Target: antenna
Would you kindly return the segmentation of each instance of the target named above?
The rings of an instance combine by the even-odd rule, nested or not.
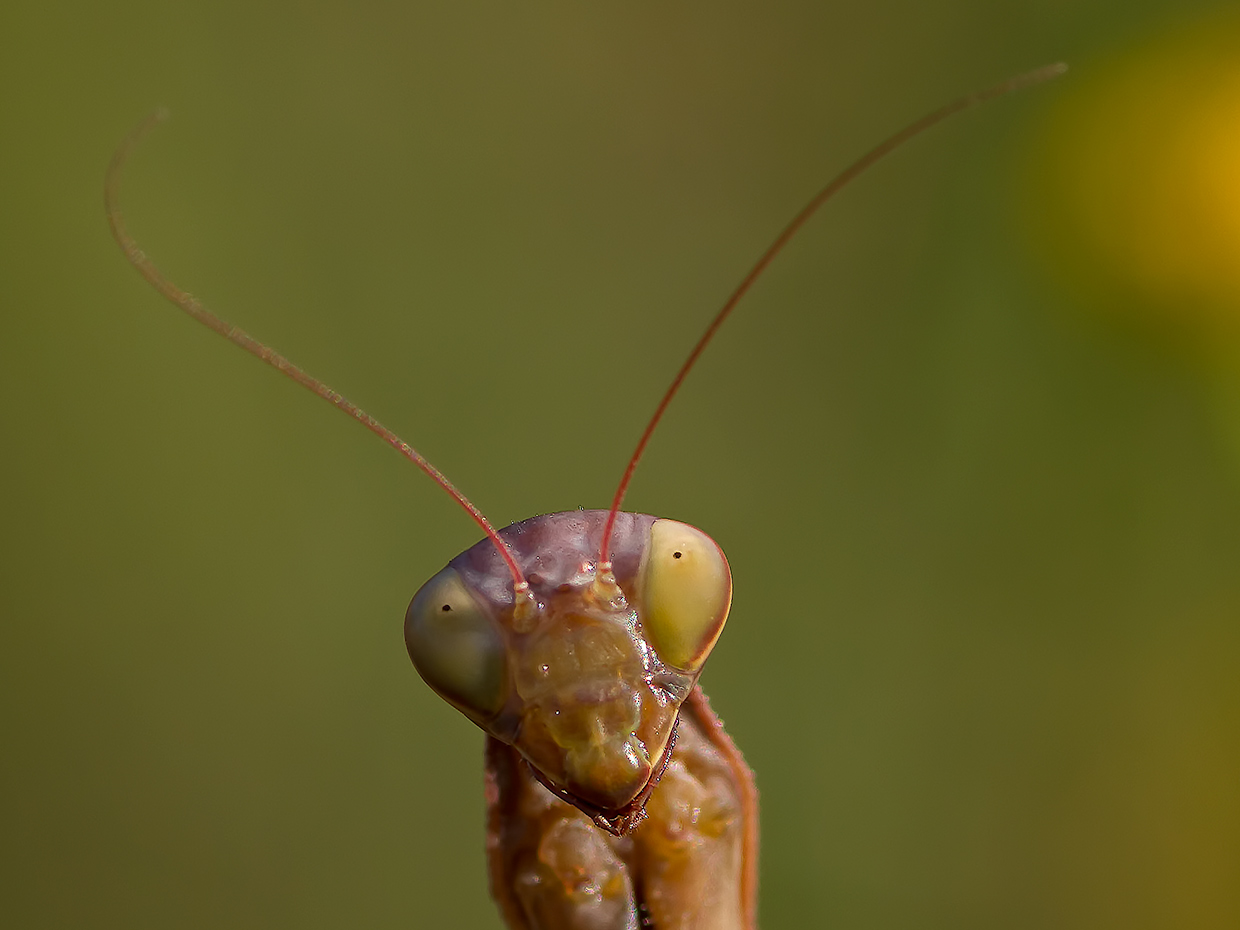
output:
[[[112,234],[129,261],[153,288],[191,317],[276,369],[345,413],[379,436],[398,452],[424,472],[466,510],[491,541],[505,562],[514,582],[514,603],[532,596],[510,549],[478,508],[423,456],[389,429],[338,393],[247,333],[216,316],[194,297],[180,289],[163,275],[130,235],[123,221],[118,201],[118,192],[121,172],[132,150],[151,129],[168,118],[167,111],[162,109],[150,115],[131,131],[114,154],[107,171],[105,185],[105,207]]]
[[[787,225],[749,271],[708,326],[673,379],[642,434],[617,487],[603,532],[600,556],[600,571],[609,569],[610,544],[615,521],[635,470],[654,431],[670,403],[707,345],[741,299],[784,247],[822,205],[850,182],[895,149],[951,116],[995,98],[1057,77],[1067,70],[1067,64],[1055,63],[1012,78],[984,90],[960,97],[903,128],[867,152],[846,168],[817,193]]]

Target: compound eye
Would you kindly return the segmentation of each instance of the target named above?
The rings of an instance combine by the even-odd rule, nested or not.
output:
[[[676,521],[660,519],[653,522],[642,568],[639,595],[643,628],[649,642],[664,662],[681,670],[694,671],[700,669],[721,633],[730,607],[731,581],[729,567],[721,549],[708,535],[693,527]]]
[[[412,600],[407,611],[404,630],[407,649],[414,666],[427,684],[441,696],[476,720],[485,720],[495,715],[504,704],[507,688],[507,679],[504,642],[496,623],[484,611],[453,568],[446,567],[425,583]]]

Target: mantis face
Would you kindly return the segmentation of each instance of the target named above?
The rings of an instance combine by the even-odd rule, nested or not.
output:
[[[492,736],[518,750],[542,783],[612,832],[624,833],[641,820],[644,804],[668,759],[678,715],[725,623],[731,598],[731,577],[725,556],[711,537],[685,524],[644,515],[618,513],[612,536],[609,571],[597,560],[607,511],[575,511],[530,518],[499,531],[529,585],[529,599],[515,598],[510,572],[489,539],[458,555],[416,593],[406,614],[405,633],[409,655],[427,684]]]

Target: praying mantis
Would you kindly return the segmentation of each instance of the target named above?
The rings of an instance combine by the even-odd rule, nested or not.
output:
[[[897,132],[857,160],[815,195],[761,256],[699,338],[663,395],[627,464],[608,508],[539,515],[498,530],[436,467],[381,423],[278,353],[220,318],[164,277],[129,234],[118,206],[119,176],[131,149],[164,115],[155,113],[130,134],[111,161],[105,186],[106,211],[115,240],[147,282],[183,311],[359,421],[432,479],[463,508],[485,534],[483,540],[454,558],[415,593],[405,617],[405,641],[411,660],[428,686],[486,732],[487,859],[492,893],[511,930],[755,929],[757,922],[758,800],[753,776],[698,686],[698,677],[727,620],[732,594],[730,567],[720,547],[703,531],[675,520],[621,510],[629,483],[664,413],[703,351],[750,287],[793,236],[836,192],[892,150],[957,112],[1063,73],[1063,65],[1051,65],[958,99]]]

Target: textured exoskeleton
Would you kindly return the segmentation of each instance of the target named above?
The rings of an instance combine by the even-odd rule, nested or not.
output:
[[[620,512],[613,529],[609,572],[597,562],[606,511],[576,511],[535,517],[498,531],[529,586],[529,598],[516,596],[509,568],[489,539],[458,555],[414,597],[406,617],[406,638],[411,656],[427,683],[487,731],[488,859],[493,893],[513,930],[662,928],[746,930],[753,926],[758,809],[751,775],[695,682],[726,620],[732,590],[727,562],[714,540],[687,524]]]

